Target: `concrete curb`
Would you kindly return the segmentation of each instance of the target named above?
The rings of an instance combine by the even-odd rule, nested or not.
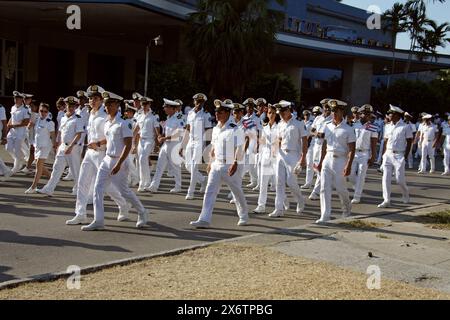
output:
[[[108,262],[84,267],[80,269],[81,274],[88,274],[112,267],[117,266],[121,266],[143,261],[159,257],[165,257],[177,255],[185,252],[207,247],[213,245],[223,243],[235,242],[263,235],[272,234],[280,234],[280,231],[302,228],[306,230],[311,227],[319,225],[312,223],[288,228],[283,228],[277,231],[273,231],[262,234],[261,232],[229,239],[220,240],[208,243],[203,243],[156,253],[115,260]],[[9,289],[28,283],[54,281],[62,278],[69,277],[72,273],[65,271],[60,272],[35,275],[25,278],[12,280],[0,283],[0,290]],[[357,215],[342,219],[336,219],[329,222],[330,227],[337,222],[348,220],[349,218],[356,219],[364,219],[393,214],[400,212],[406,212],[424,208],[433,207],[445,204],[450,204],[450,201],[443,201],[445,202],[440,202],[405,208],[401,208],[388,212],[382,212],[369,215]],[[323,237],[329,234],[325,233],[312,236],[307,240]],[[330,233],[334,233],[335,229],[330,229]],[[328,225],[320,225],[323,227]]]

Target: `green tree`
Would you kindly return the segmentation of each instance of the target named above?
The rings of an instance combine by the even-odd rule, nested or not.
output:
[[[263,73],[257,75],[248,85],[245,94],[245,96],[257,98],[262,97],[266,98],[270,103],[275,103],[283,99],[294,102],[299,103],[299,93],[294,84],[291,78],[285,75],[280,73],[274,74],[269,74]]]
[[[190,15],[189,24],[185,38],[187,47],[195,64],[195,73],[197,78],[203,78],[210,88],[209,95],[224,96],[238,98],[243,98],[246,84],[251,79],[268,64],[274,47],[276,33],[282,25],[284,17],[283,13],[268,8],[269,0],[199,0],[197,11]],[[286,0],[276,0],[277,4],[284,5]]]

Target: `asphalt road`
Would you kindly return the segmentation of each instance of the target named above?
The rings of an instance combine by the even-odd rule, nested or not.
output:
[[[31,185],[32,177],[21,173],[16,175],[9,182],[0,182],[0,282],[51,272],[65,271],[69,265],[86,266],[139,255],[155,253],[201,243],[206,243],[256,233],[276,232],[289,227],[295,227],[311,223],[319,217],[319,202],[306,200],[306,211],[301,215],[295,214],[295,205],[283,218],[273,219],[263,215],[251,215],[251,225],[244,227],[236,227],[238,219],[234,206],[226,199],[227,189],[223,188],[218,198],[213,217],[213,229],[205,230],[196,230],[189,227],[189,222],[197,219],[202,207],[202,196],[198,193],[195,201],[185,201],[185,194],[188,183],[187,173],[183,172],[183,193],[174,195],[168,192],[173,186],[173,179],[163,176],[159,194],[139,193],[139,197],[151,213],[149,227],[142,230],[135,229],[136,214],[134,210],[130,211],[133,221],[121,223],[116,221],[118,210],[110,199],[105,202],[106,230],[99,232],[82,232],[79,226],[66,226],[65,221],[73,216],[75,198],[69,194],[73,182],[60,182],[52,198],[41,195],[25,195],[24,191]],[[418,176],[415,169],[407,172],[411,195],[411,206],[450,200],[450,179],[439,174]],[[362,204],[354,206],[353,212],[359,214],[369,214],[380,212],[376,205],[381,202],[381,175],[371,168],[367,180],[365,196]],[[396,208],[385,211],[408,208],[396,200],[401,200],[398,186],[393,186],[393,203]],[[251,210],[256,207],[257,193],[245,188],[248,203]],[[333,201],[334,215],[340,217],[340,206],[335,195]],[[267,212],[273,211],[274,194],[270,193]],[[0,156],[9,161],[2,146],[0,150]],[[303,183],[304,175],[300,176],[299,183]],[[87,208],[92,214],[92,205]],[[310,194],[305,191],[305,196]]]

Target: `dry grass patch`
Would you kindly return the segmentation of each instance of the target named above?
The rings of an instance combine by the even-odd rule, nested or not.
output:
[[[446,210],[448,211],[444,211],[429,213],[425,215],[421,216],[419,216],[416,220],[416,222],[424,223],[426,225],[431,228],[436,229],[446,230],[450,230],[450,210]]]
[[[346,227],[358,229],[369,230],[386,226],[385,224],[375,222],[368,220],[356,219],[358,220],[353,220],[341,222],[338,224]]]

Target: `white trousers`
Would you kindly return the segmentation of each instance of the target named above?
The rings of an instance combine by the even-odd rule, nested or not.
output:
[[[269,182],[275,177],[276,173],[277,163],[277,158],[267,157],[263,153],[259,156],[261,157],[260,166],[261,167],[260,174],[260,181],[259,188],[260,186],[258,201],[258,206],[265,206],[267,201],[267,195]]]
[[[314,146],[310,146],[307,152],[307,165],[306,170],[305,185],[311,185],[313,181],[314,175],[315,173],[313,168],[314,162]]]
[[[319,164],[320,162],[322,150],[322,144],[314,144],[313,151],[313,165],[315,164]],[[321,175],[320,173],[316,173],[316,180],[312,193],[318,195],[320,194],[321,182]]]
[[[392,172],[394,171],[395,176],[396,180],[402,191],[403,197],[407,196],[409,193],[406,183],[405,172],[405,161],[404,154],[400,153],[394,153],[388,150],[387,150],[383,157],[383,173],[382,182],[383,196],[384,202],[390,203],[391,199],[391,190]]]
[[[77,216],[86,216],[86,209],[89,199],[93,197],[94,185],[98,170],[105,156],[105,151],[97,151],[90,149],[88,149],[82,162],[80,168],[79,176],[78,180],[77,197],[75,208],[75,212]],[[122,196],[115,186],[111,184],[106,190],[107,193],[119,207],[119,209],[124,209],[127,205],[126,200]]]
[[[19,169],[21,168],[19,168],[24,162],[25,155],[23,145],[25,142],[25,136],[17,135],[9,133],[8,132],[7,139],[6,150],[10,154],[14,161],[14,168]]]
[[[185,154],[185,166],[190,174],[190,182],[187,194],[190,195],[194,195],[197,182],[198,183],[202,183],[208,178],[204,176],[199,172],[199,167],[202,162],[203,150],[203,144],[198,142],[193,141],[189,141],[186,147]]]
[[[443,147],[444,155],[444,160],[443,158],[444,166],[444,172],[446,173],[450,173],[450,144],[449,146],[448,144]]]
[[[245,160],[244,173],[248,172],[250,176],[250,182],[253,184],[257,183],[258,176],[257,161],[256,154],[252,152],[247,152],[245,156]]]
[[[66,146],[63,144],[61,144],[57,151],[55,158],[55,161],[53,165],[53,169],[49,180],[43,189],[49,192],[53,192],[58,184],[66,166],[69,166],[74,179],[74,183],[73,192],[75,193],[77,192],[77,188],[81,159],[80,146],[78,145],[74,146],[70,154],[66,155],[64,153]]]
[[[422,157],[421,158],[421,163],[420,167],[422,171],[426,171],[427,169],[427,157],[429,157],[430,161],[431,171],[435,171],[435,150],[432,145],[433,145],[433,141],[422,141],[421,148]]]
[[[334,187],[340,199],[343,212],[351,212],[351,203],[349,198],[349,194],[346,183],[346,177],[344,177],[344,169],[347,162],[347,157],[342,156],[338,157],[334,157],[332,153],[327,153],[322,165],[321,176],[320,201],[321,215],[321,219],[330,219],[332,208],[331,204],[332,196],[332,190]]]
[[[175,188],[181,188],[181,165],[175,162],[180,159],[178,154],[180,145],[178,142],[166,142],[162,147],[159,154],[157,165],[154,177],[151,186],[157,189],[159,188],[160,183],[162,175],[166,167],[168,166],[168,170],[174,175],[175,183]]]
[[[382,161],[383,153],[384,143],[385,145],[385,140],[383,139],[382,138],[379,144],[378,155],[377,159],[377,163],[381,163]]]
[[[286,153],[281,149],[277,158],[276,169],[276,190],[275,205],[275,209],[280,211],[284,211],[284,201],[286,197],[286,183],[291,190],[291,192],[295,199],[298,204],[304,203],[304,199],[300,188],[298,183],[297,176],[294,172],[294,170],[300,158],[299,154],[295,152]]]
[[[212,215],[215,202],[222,183],[227,184],[231,190],[233,196],[236,201],[236,207],[239,218],[246,219],[248,216],[248,207],[242,187],[242,177],[243,165],[239,165],[234,175],[230,177],[228,174],[228,170],[231,164],[220,164],[215,162],[211,165],[211,169],[208,176],[208,181],[203,201],[203,205],[199,220],[211,223]]]
[[[154,149],[155,143],[154,139],[143,139],[141,138],[139,142],[137,153],[139,166],[139,175],[140,179],[139,188],[143,189],[150,187],[151,181],[151,167],[149,163],[149,158]]]
[[[354,193],[353,198],[358,200],[361,198],[365,183],[368,167],[368,161],[370,157],[370,152],[356,152],[354,160],[352,164],[351,174],[349,179],[352,183],[354,187]]]
[[[117,174],[111,175],[112,170],[119,159],[105,156],[98,170],[94,187],[94,221],[100,225],[104,225],[104,196],[105,190],[109,187],[110,183],[121,195],[126,201],[130,202],[140,215],[146,211],[141,202],[133,191],[129,188],[127,180],[129,167],[129,163],[125,160],[121,167],[121,168]]]

